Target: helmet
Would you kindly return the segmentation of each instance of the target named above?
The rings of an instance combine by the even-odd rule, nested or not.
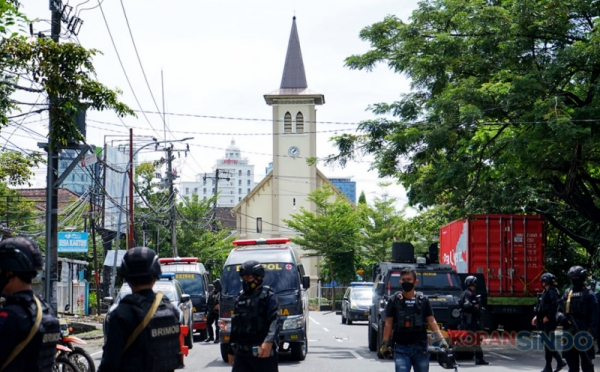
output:
[[[475,276],[469,275],[471,276],[466,277],[465,281],[465,285],[468,286],[473,286],[477,285],[477,278]]]
[[[571,278],[577,277],[581,279],[585,279],[587,276],[587,272],[583,267],[579,266],[574,266],[570,268],[568,272],[568,277]]]
[[[43,259],[40,251],[36,243],[27,238],[20,237],[19,237],[5,239],[0,242],[0,267],[3,271],[22,272],[30,272],[33,278],[37,274],[36,272],[43,269]]]
[[[556,276],[551,273],[547,272],[549,273],[545,273],[540,277],[540,281],[546,284],[551,285],[556,281]]]
[[[253,260],[250,260],[243,263],[239,271],[239,275],[242,277],[246,275],[253,275],[256,277],[264,277],[265,275],[265,271],[263,266],[257,261]]]
[[[455,369],[457,366],[457,364],[452,351],[451,349],[443,348],[441,348],[437,353],[437,359],[440,366],[445,369]]]
[[[126,279],[134,277],[145,277],[143,276],[158,277],[162,273],[160,265],[158,261],[158,256],[153,249],[145,247],[135,247],[128,250],[124,255],[121,266],[122,270],[123,278]]]
[[[222,289],[221,283],[220,279],[215,279],[213,282],[213,286],[215,291],[220,292]]]

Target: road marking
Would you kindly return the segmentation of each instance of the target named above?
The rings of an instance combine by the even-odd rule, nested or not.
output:
[[[338,338],[336,338],[336,341],[341,342],[339,343],[343,342],[343,340]]]
[[[486,353],[490,354],[509,360],[515,360],[515,359],[510,357],[499,354],[494,352],[489,352],[489,351]]]
[[[100,350],[100,351],[90,354],[92,356],[99,354],[103,352],[103,350]]]
[[[311,321],[312,321],[318,325],[320,325],[320,323],[315,320],[311,317],[309,317]]]
[[[364,358],[360,356],[357,352],[350,350],[349,352],[358,359],[364,359]]]
[[[328,332],[330,331],[326,328],[322,328],[327,332]]]

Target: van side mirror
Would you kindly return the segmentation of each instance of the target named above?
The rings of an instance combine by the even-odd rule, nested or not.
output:
[[[209,292],[214,290],[214,286],[213,284],[209,284],[208,286],[208,290]]]
[[[181,297],[181,302],[184,303],[189,302],[191,297],[190,296],[189,294],[183,294]]]
[[[303,287],[305,290],[308,289],[310,286],[310,276],[306,275],[304,277],[303,275],[302,282]]]
[[[379,296],[381,296],[384,294],[385,290],[385,283],[381,282],[378,282],[376,287],[375,290],[375,294]]]
[[[103,300],[104,305],[111,306],[112,306],[113,302],[113,297],[105,297]]]

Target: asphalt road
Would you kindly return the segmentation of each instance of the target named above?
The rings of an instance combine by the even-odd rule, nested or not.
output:
[[[340,323],[340,316],[333,313],[311,312],[309,330],[309,348],[306,360],[301,362],[292,361],[285,355],[280,355],[280,371],[312,371],[345,372],[353,371],[368,372],[390,372],[395,371],[393,361],[383,360],[378,359],[375,352],[369,352],[367,345],[367,322],[359,322],[352,325],[345,325]],[[490,362],[490,366],[474,366],[474,360],[459,360],[459,370],[516,371],[540,371],[543,367],[543,353],[539,351],[523,352],[509,346],[484,346],[485,359]],[[218,344],[200,342],[196,342],[185,362],[186,366],[185,370],[199,370],[213,372],[221,372],[230,371],[231,367],[222,361]],[[98,366],[101,356],[99,345],[94,346],[90,345],[90,350]],[[446,371],[437,364],[433,359],[430,363],[430,371]]]

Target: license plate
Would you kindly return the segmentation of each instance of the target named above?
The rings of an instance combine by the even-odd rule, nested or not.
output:
[[[364,312],[364,316],[367,317],[369,316],[369,312]]]
[[[230,336],[225,335],[224,338],[225,341],[229,341],[230,340]]]
[[[293,335],[290,335],[290,339],[298,339],[298,335],[295,334],[291,334]]]

